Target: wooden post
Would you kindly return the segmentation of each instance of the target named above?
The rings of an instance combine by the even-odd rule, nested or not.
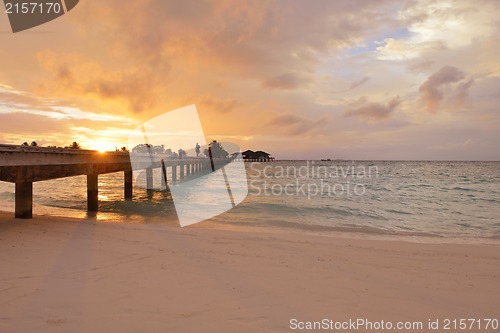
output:
[[[163,159],[161,160],[162,178],[162,189],[165,190],[167,189],[168,183],[166,168],[165,164]]]
[[[191,172],[191,163],[188,161],[186,165],[186,176],[190,176]]]
[[[151,167],[146,169],[146,186],[147,190],[152,190],[153,188],[153,170]]]
[[[87,175],[87,201],[88,211],[91,212],[97,212],[98,210],[98,176],[97,174],[93,174],[91,175]]]
[[[133,196],[133,171],[124,171],[124,195],[126,200],[131,200]]]
[[[32,218],[32,212],[33,190],[33,182],[15,182],[15,218],[19,218],[28,219]]]
[[[215,170],[213,158],[211,147],[208,148],[209,154],[209,155],[211,166],[212,171],[214,172]]]
[[[172,166],[172,181],[174,181],[174,183],[177,179],[177,167],[174,163]]]
[[[180,179],[183,179],[184,177],[184,165],[182,162],[179,164],[180,168]]]

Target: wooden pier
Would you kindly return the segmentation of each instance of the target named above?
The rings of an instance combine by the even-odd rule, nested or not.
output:
[[[133,191],[133,170],[146,170],[146,188],[149,190],[153,189],[153,169],[162,168],[162,182],[165,188],[168,184],[167,175],[167,168],[171,168],[172,182],[189,176],[198,173],[211,171],[210,159],[206,158],[185,157],[180,159],[172,159],[165,155],[160,154],[152,156],[148,154],[134,154],[133,164],[128,152],[102,152],[87,150],[36,147],[5,145],[0,145],[0,181],[15,183],[15,218],[32,218],[33,196],[33,182],[83,175],[87,175],[87,208],[89,212],[96,212],[98,208],[98,175],[107,173],[124,172],[124,199],[132,199]]]

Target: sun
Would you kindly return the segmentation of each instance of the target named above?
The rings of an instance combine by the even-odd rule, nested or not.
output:
[[[95,141],[97,142],[92,142],[90,145],[91,149],[96,150],[101,153],[103,153],[109,151],[114,151],[115,149],[115,147],[111,144],[101,141]]]

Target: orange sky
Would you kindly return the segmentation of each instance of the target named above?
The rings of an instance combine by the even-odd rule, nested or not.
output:
[[[497,1],[288,1],[201,1],[152,0],[136,1],[100,0],[82,2],[69,13],[46,24],[24,32],[12,34],[6,14],[0,12],[0,142],[17,144],[35,140],[44,145],[66,145],[76,140],[87,148],[100,148],[103,142],[111,149],[126,145],[129,131],[145,121],[168,111],[196,103],[207,138],[237,143],[244,149],[267,150],[278,158],[416,159],[500,160],[500,22],[500,10]]]

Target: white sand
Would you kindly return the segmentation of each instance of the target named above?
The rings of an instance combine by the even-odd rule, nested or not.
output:
[[[9,214],[0,213],[0,332],[213,332],[291,332],[289,322],[293,317],[303,321],[320,320],[324,318],[339,320],[365,318],[375,321],[425,321],[429,318],[500,318],[500,245],[430,244],[303,235],[172,227],[155,224],[110,224],[87,221],[37,217],[33,220],[13,220]]]

